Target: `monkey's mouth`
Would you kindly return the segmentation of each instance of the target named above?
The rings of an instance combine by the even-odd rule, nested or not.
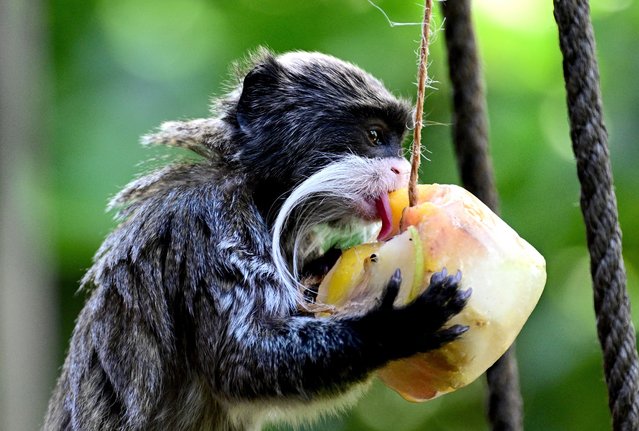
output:
[[[304,286],[304,296],[309,303],[313,303],[321,281],[335,264],[342,254],[342,247],[338,246],[332,246],[323,254],[303,264],[302,275],[301,279]],[[364,199],[357,204],[357,211],[362,219],[370,221],[381,221],[381,227],[377,235],[377,241],[385,241],[389,239],[393,230],[390,201],[388,193],[383,193],[379,197]],[[372,241],[374,237],[370,236],[375,231],[370,231],[369,236],[361,238],[361,242],[351,243],[350,247],[365,242]]]
[[[390,202],[388,194],[384,193],[375,200],[375,205],[377,213],[377,217],[381,220],[382,225],[378,237],[378,241],[383,241],[389,238],[390,234],[392,231],[392,217],[391,213]]]
[[[383,193],[382,195],[372,198],[373,197],[367,199],[361,204],[362,208],[360,210],[362,218],[366,220],[377,220],[381,221],[381,227],[377,239],[379,241],[383,241],[388,240],[393,229],[392,228],[392,219],[390,203],[388,193]]]

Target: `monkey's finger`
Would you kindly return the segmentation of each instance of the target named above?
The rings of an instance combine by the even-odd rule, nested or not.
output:
[[[469,330],[469,326],[456,324],[446,329],[440,330],[433,334],[428,341],[428,345],[426,346],[425,350],[429,350],[436,349],[444,345],[457,339]]]
[[[448,275],[447,270],[445,267],[440,271],[433,274],[432,274],[429,285],[430,284],[432,286],[441,284]]]
[[[451,300],[449,303],[450,307],[454,310],[456,310],[455,313],[459,312],[464,308],[468,301],[472,293],[472,288],[469,288],[463,291],[457,291],[456,295]]]
[[[449,275],[444,267],[443,271],[432,274],[429,286],[417,300],[433,304],[440,307],[445,307],[449,301],[454,300],[455,296],[459,294],[459,288],[461,280],[461,272],[458,271],[455,275]]]
[[[393,309],[393,304],[398,294],[402,279],[400,270],[398,267],[395,271],[389,280],[387,284],[385,292],[380,305],[380,308],[385,309]]]

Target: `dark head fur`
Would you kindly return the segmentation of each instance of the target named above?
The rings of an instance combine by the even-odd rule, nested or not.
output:
[[[372,157],[398,157],[403,134],[411,120],[411,107],[390,94],[378,80],[349,63],[318,53],[293,52],[277,57],[265,54],[246,76],[236,108],[229,111],[225,119],[237,127],[237,138],[241,146],[240,159],[250,170],[255,181],[269,181],[282,182],[282,172],[287,172],[287,183],[279,186],[288,189],[338,157],[350,153]],[[373,148],[366,137],[366,126],[381,123],[387,128],[386,143]]]
[[[241,95],[235,111],[231,110],[227,118],[237,120],[238,132],[237,139],[241,146],[240,159],[250,171],[250,181],[259,198],[258,203],[267,216],[272,216],[279,207],[278,198],[287,194],[291,189],[323,166],[349,153],[371,157],[399,157],[403,134],[411,120],[408,104],[399,101],[388,92],[379,81],[351,64],[323,54],[295,52],[276,57],[265,54],[244,79]],[[366,134],[366,127],[379,124],[386,128],[385,143],[376,147],[371,146]],[[288,143],[284,148],[282,142]]]

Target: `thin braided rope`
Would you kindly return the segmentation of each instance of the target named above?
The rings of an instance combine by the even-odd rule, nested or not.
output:
[[[418,87],[415,114],[414,119],[415,119],[411,157],[411,167],[408,190],[409,200],[409,206],[416,206],[418,194],[417,189],[417,182],[419,174],[419,169],[421,161],[421,136],[423,125],[423,113],[425,93],[425,89],[428,78],[427,68],[428,64],[430,29],[430,25],[432,13],[432,0],[425,0],[424,11],[424,15],[422,23],[422,31],[420,45],[420,51],[418,69]]]
[[[603,121],[598,68],[595,53],[594,35],[590,18],[588,0],[554,0],[554,14],[559,30],[560,47],[563,54],[563,64],[573,150],[576,158],[578,175],[581,185],[581,206],[587,230],[587,239],[591,260],[591,270],[598,335],[602,347],[605,377],[608,388],[609,402],[614,430],[639,430],[639,404],[638,363],[635,331],[630,318],[630,306],[626,290],[626,277],[622,256],[621,233],[618,223],[617,209],[607,143],[607,132]]]
[[[453,141],[462,182],[465,188],[474,194],[496,212],[498,211],[498,197],[495,185],[492,164],[489,154],[488,129],[484,90],[472,21],[470,0],[450,0],[441,3],[445,19],[445,34],[448,53],[449,73],[453,89]],[[517,431],[523,429],[523,403],[519,386],[518,370],[513,346],[487,371],[488,395],[488,418],[494,431]]]

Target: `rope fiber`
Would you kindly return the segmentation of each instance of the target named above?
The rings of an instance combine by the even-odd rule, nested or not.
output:
[[[449,74],[453,90],[453,141],[459,170],[463,186],[485,203],[494,211],[498,213],[498,200],[488,142],[488,127],[484,89],[471,16],[471,7],[470,0],[450,0],[440,2],[445,20],[445,37],[448,54]],[[488,385],[488,418],[494,431],[519,431],[523,429],[523,403],[519,386],[518,369],[513,345],[486,373]]]
[[[639,430],[638,365],[635,332],[630,315],[630,305],[626,290],[626,277],[622,256],[621,231],[618,224],[617,207],[610,164],[606,130],[603,120],[598,68],[595,53],[594,35],[590,18],[588,0],[554,0],[554,14],[559,30],[560,47],[563,55],[563,66],[572,143],[577,163],[578,178],[581,184],[581,207],[586,227],[588,248],[590,253],[598,336],[603,350],[603,364],[614,430]]]

